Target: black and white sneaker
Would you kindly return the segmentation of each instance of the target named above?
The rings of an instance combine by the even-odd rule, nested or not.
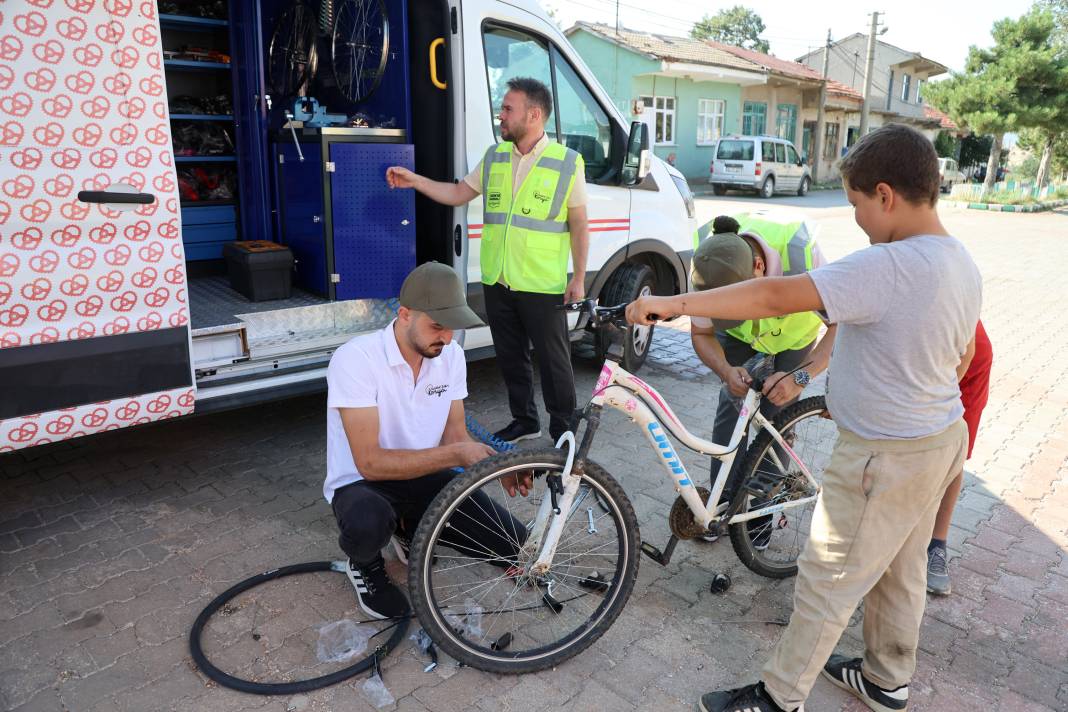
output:
[[[701,712],[786,712],[777,705],[764,690],[763,682],[736,689],[711,692],[704,695],[699,699],[698,708]],[[797,708],[794,712],[803,712],[803,705]]]
[[[862,658],[849,658],[839,655],[832,655],[822,670],[823,676],[839,687],[853,694],[871,709],[877,712],[897,712],[906,709],[908,704],[908,684],[894,689],[884,689],[867,680],[862,673]]]
[[[410,547],[410,543],[396,534],[391,537],[391,544],[395,554],[399,561],[407,566],[408,563],[408,558]]]
[[[375,561],[362,565],[357,565],[350,558],[346,571],[347,575],[355,590],[360,607],[368,615],[374,618],[383,620],[405,616],[409,611],[409,605],[403,593],[389,578],[385,568],[384,561],[380,555]]]
[[[535,426],[533,427],[524,425],[514,419],[508,426],[494,433],[493,437],[505,443],[514,444],[523,440],[537,438],[541,436],[541,430]]]

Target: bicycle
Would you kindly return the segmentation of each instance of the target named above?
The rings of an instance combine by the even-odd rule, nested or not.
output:
[[[441,649],[468,666],[492,672],[521,673],[550,668],[586,649],[610,628],[631,594],[638,572],[638,551],[667,566],[678,540],[727,531],[741,563],[762,576],[777,578],[793,576],[820,487],[819,478],[837,433],[821,396],[806,398],[780,411],[771,423],[758,411],[764,380],[755,377],[743,401],[729,444],[722,446],[691,434],[656,390],[620,367],[624,306],[600,307],[588,299],[564,307],[584,314],[593,329],[608,329],[613,338],[591,399],[554,448],[515,450],[486,459],[466,471],[445,487],[427,510],[411,542],[408,582],[414,609],[424,629]],[[641,542],[636,514],[621,484],[588,456],[605,407],[620,411],[640,426],[678,495],[668,517],[672,535],[663,550]],[[473,540],[458,549],[451,518],[469,515],[459,509],[481,490],[491,495],[527,526],[525,531],[507,531],[513,550],[510,554],[491,551]],[[691,450],[723,462],[711,490],[695,486],[668,435]],[[530,488],[525,496],[509,496],[520,484]],[[731,468],[735,458],[745,453],[745,467]],[[758,430],[750,445],[750,425]],[[580,445],[575,437],[584,423]]]

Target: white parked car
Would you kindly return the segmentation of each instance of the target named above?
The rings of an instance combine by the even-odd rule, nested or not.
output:
[[[940,189],[947,193],[951,192],[953,185],[965,182],[964,174],[960,171],[957,163],[954,159],[948,158],[938,158],[940,178]]]
[[[762,198],[769,198],[777,192],[790,192],[802,196],[806,195],[811,185],[810,170],[792,143],[783,139],[767,136],[747,136],[727,136],[718,141],[710,168],[710,182],[716,195],[723,195],[730,189],[756,191]]]

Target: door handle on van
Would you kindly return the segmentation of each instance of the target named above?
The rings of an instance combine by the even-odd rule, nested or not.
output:
[[[463,244],[462,241],[462,231],[460,225],[455,225],[454,232],[454,248],[456,256],[461,256]]]
[[[438,47],[444,45],[445,41],[443,37],[433,39],[429,46],[429,54],[430,78],[433,85],[437,88],[443,90],[447,89],[447,84],[439,79],[436,55],[436,51]]]
[[[143,193],[130,193],[110,191],[79,191],[77,197],[79,201],[87,203],[107,203],[144,205],[153,203],[157,200],[153,194]]]

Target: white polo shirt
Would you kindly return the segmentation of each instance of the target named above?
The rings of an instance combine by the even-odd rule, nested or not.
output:
[[[410,367],[402,356],[394,332],[395,320],[379,332],[355,337],[335,351],[328,368],[327,455],[327,474],[323,489],[324,497],[331,503],[335,491],[346,485],[363,479],[355,464],[338,408],[377,407],[379,420],[379,445],[387,449],[426,449],[440,445],[452,402],[467,397],[465,356],[462,347],[454,342],[448,344],[437,358],[424,358],[417,383]]]

